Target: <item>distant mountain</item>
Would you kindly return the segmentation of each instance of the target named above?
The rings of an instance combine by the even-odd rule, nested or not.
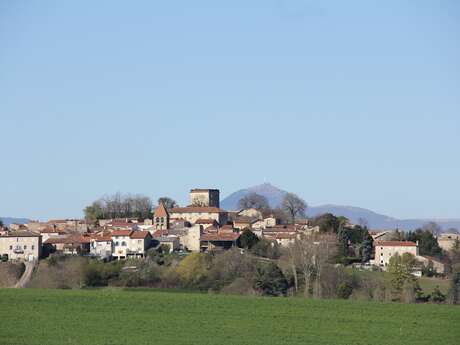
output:
[[[263,184],[240,190],[231,194],[221,201],[221,207],[228,210],[238,210],[238,201],[251,193],[256,193],[265,197],[266,197],[271,207],[275,208],[280,205],[284,197],[287,192],[280,189],[268,183]]]
[[[460,219],[399,219],[380,214],[364,208],[330,204],[317,206],[309,206],[307,210],[307,216],[312,217],[326,213],[331,213],[337,216],[346,216],[352,223],[359,224],[361,220],[365,220],[370,228],[377,229],[393,229],[397,228],[405,230],[413,230],[422,226],[428,222],[432,221],[438,224],[445,230],[452,228],[456,228],[460,230]],[[276,187],[268,183],[240,190],[231,194],[221,201],[222,208],[229,210],[237,210],[239,200],[250,193],[254,192],[267,198],[271,207],[277,207],[281,204],[282,200],[287,192]]]
[[[21,224],[25,224],[29,222],[29,219],[23,218],[2,217],[1,217],[0,218],[2,220],[3,224],[7,226],[14,223]]]

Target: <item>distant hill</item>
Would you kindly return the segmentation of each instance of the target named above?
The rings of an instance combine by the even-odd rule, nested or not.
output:
[[[29,219],[25,218],[21,218],[5,217],[0,217],[0,218],[4,224],[4,225],[9,226],[9,225],[14,223],[21,224],[25,224],[29,222]]]
[[[237,191],[231,194],[221,201],[221,207],[228,210],[238,210],[238,201],[251,193],[256,193],[265,197],[266,197],[272,208],[278,207],[281,203],[284,197],[287,192],[280,189],[268,183],[263,184],[259,185]]]
[[[460,230],[460,219],[399,219],[377,213],[364,208],[330,204],[317,206],[309,206],[307,210],[307,216],[312,217],[326,213],[331,213],[337,216],[344,216],[350,219],[354,224],[359,224],[362,219],[366,220],[370,228],[377,229],[393,229],[397,228],[405,230],[413,230],[422,226],[428,222],[433,221],[437,223],[445,230],[452,228],[456,228]],[[277,207],[281,204],[282,200],[287,192],[267,183],[240,190],[231,194],[221,201],[222,208],[229,210],[237,210],[239,200],[250,193],[254,192],[267,198],[271,207]]]

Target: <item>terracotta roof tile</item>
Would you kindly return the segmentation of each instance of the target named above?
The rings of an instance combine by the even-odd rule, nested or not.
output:
[[[414,242],[408,241],[378,241],[374,243],[374,246],[397,246],[414,247],[418,245]]]
[[[216,207],[200,207],[191,206],[187,207],[179,207],[170,209],[170,213],[222,213],[226,211]]]
[[[201,235],[200,240],[203,241],[235,241],[240,237],[240,233],[224,233],[218,232],[216,233],[206,233]]]
[[[130,238],[135,239],[144,239],[151,235],[150,234],[148,231],[135,231],[131,234]]]
[[[169,216],[168,212],[164,204],[164,203],[161,202],[157,208],[155,209],[154,216],[157,217],[165,217]]]
[[[133,231],[134,230],[116,230],[112,231],[112,236],[130,236]]]

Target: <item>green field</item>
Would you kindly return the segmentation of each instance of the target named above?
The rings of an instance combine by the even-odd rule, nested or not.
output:
[[[446,305],[383,304],[379,303],[329,300],[309,301],[297,298],[261,298],[140,290],[103,289],[99,290],[72,290],[0,289],[0,344],[16,345],[91,344],[125,344],[233,344],[237,345],[276,344],[426,344],[460,344],[460,308]]]

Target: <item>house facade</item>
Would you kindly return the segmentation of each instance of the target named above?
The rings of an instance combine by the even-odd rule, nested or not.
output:
[[[194,225],[199,219],[200,221],[207,220],[215,221],[219,224],[222,225],[227,223],[228,216],[227,212],[219,208],[215,207],[196,207],[193,206],[189,207],[185,207],[173,208],[169,210],[169,212],[171,219],[181,219],[189,222]]]
[[[42,239],[41,235],[28,231],[12,231],[0,236],[0,256],[6,256],[10,260],[14,260],[29,261],[38,260],[41,255],[42,243]]]
[[[373,262],[376,266],[384,267],[388,266],[391,257],[396,254],[400,255],[400,256],[406,253],[410,253],[416,257],[418,256],[418,247],[415,242],[405,241],[378,241],[374,243],[375,251],[375,258]]]
[[[102,259],[106,259],[111,257],[114,249],[112,239],[113,238],[109,235],[104,235],[102,236],[95,236],[91,238],[90,249],[90,253],[92,256],[96,256],[102,258]]]
[[[146,231],[122,230],[114,230],[111,235],[113,244],[113,248],[112,257],[119,259],[125,259],[134,257],[144,257],[146,250],[150,247],[152,238],[150,232]]]

